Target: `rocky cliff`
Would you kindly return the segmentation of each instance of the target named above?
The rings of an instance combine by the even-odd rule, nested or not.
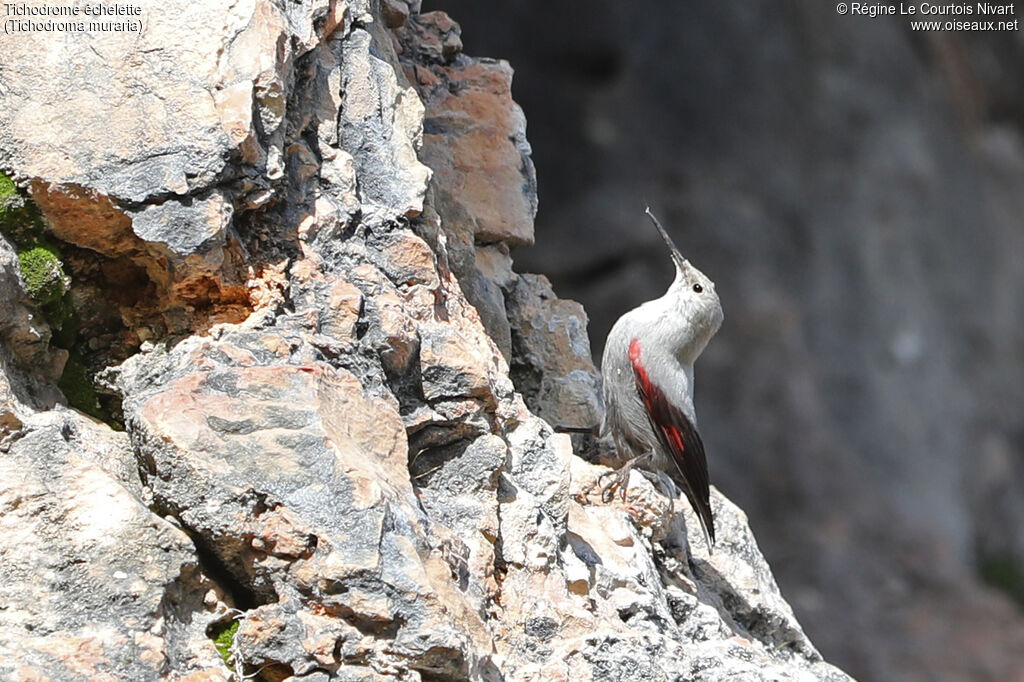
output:
[[[635,473],[625,499],[602,503],[594,482],[605,469],[582,458],[595,444],[554,433],[551,424],[587,426],[600,419],[599,387],[580,305],[557,298],[544,277],[514,273],[508,248],[531,243],[537,199],[524,116],[511,99],[509,64],[463,55],[458,24],[403,0],[210,3],[170,0],[144,7],[145,30],[136,34],[6,35],[0,53],[0,221],[0,370],[0,677],[13,680],[360,680],[848,680],[819,656],[781,596],[740,510],[716,492],[713,501],[721,541],[711,555],[691,514],[669,515],[670,501]]]

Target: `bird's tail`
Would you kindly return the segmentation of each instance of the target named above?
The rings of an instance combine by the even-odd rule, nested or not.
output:
[[[715,535],[713,515],[710,506],[710,499],[706,502],[700,500],[687,489],[683,490],[697,514],[699,520],[708,546],[709,554],[713,553],[713,549],[715,542]]]
[[[706,501],[694,493],[677,465],[678,477],[674,476],[669,477],[684,494],[690,503],[698,518],[709,550],[709,554],[713,553],[713,549],[715,542],[715,534],[714,521],[710,503],[710,496]]]

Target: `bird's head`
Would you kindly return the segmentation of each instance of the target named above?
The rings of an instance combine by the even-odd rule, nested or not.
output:
[[[707,276],[683,257],[666,231],[648,207],[646,212],[668,246],[676,269],[676,276],[666,295],[661,299],[667,307],[663,324],[673,330],[672,334],[680,360],[688,364],[693,363],[722,324],[724,315],[714,284]]]

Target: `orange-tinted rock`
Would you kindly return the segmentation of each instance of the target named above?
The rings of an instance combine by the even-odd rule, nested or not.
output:
[[[402,231],[389,236],[380,249],[380,268],[398,286],[419,284],[432,288],[438,286],[438,276],[433,253],[423,239],[407,231]]]
[[[132,232],[130,217],[113,205],[109,197],[77,185],[58,185],[36,181],[32,187],[32,197],[49,220],[55,237],[62,240],[113,258],[120,256],[139,257],[146,253],[145,242]]]
[[[525,120],[520,109],[511,98],[512,69],[504,61],[436,67],[432,70],[440,80],[440,85],[421,89],[427,107],[423,157],[435,173],[441,190],[439,206],[446,230],[468,230],[479,242],[504,241],[512,245],[533,244],[533,217],[536,211],[535,179],[532,164],[528,158],[529,148],[525,140]]]
[[[405,0],[382,0],[381,5],[381,10],[385,25],[390,29],[397,28],[404,25],[408,19],[410,14],[409,6]]]
[[[386,340],[386,346],[382,352],[382,358],[392,372],[399,374],[405,371],[419,347],[419,338],[416,323],[409,315],[401,299],[393,293],[387,292],[375,297],[374,303],[379,319],[380,329]]]
[[[321,332],[342,341],[354,339],[356,326],[361,312],[363,296],[359,289],[347,281],[339,280],[331,286],[327,301],[327,309],[322,311],[320,317]]]
[[[493,399],[490,378],[493,360],[480,354],[480,347],[456,329],[446,325],[421,325],[420,360],[424,394],[428,400],[447,398],[470,397]]]

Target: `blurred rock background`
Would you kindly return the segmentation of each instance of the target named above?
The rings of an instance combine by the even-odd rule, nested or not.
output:
[[[527,115],[540,191],[536,246],[514,252],[521,269],[548,274],[558,295],[580,300],[588,311],[595,358],[616,316],[665,290],[672,268],[642,211],[646,200],[659,212],[687,256],[717,281],[727,321],[701,362],[697,400],[714,482],[745,509],[786,594],[823,654],[862,680],[1024,680],[1024,223],[1024,40],[1021,33],[914,33],[905,18],[837,16],[832,2],[573,2],[444,0],[443,8],[462,23],[467,51],[507,58],[517,70],[513,93]]]

